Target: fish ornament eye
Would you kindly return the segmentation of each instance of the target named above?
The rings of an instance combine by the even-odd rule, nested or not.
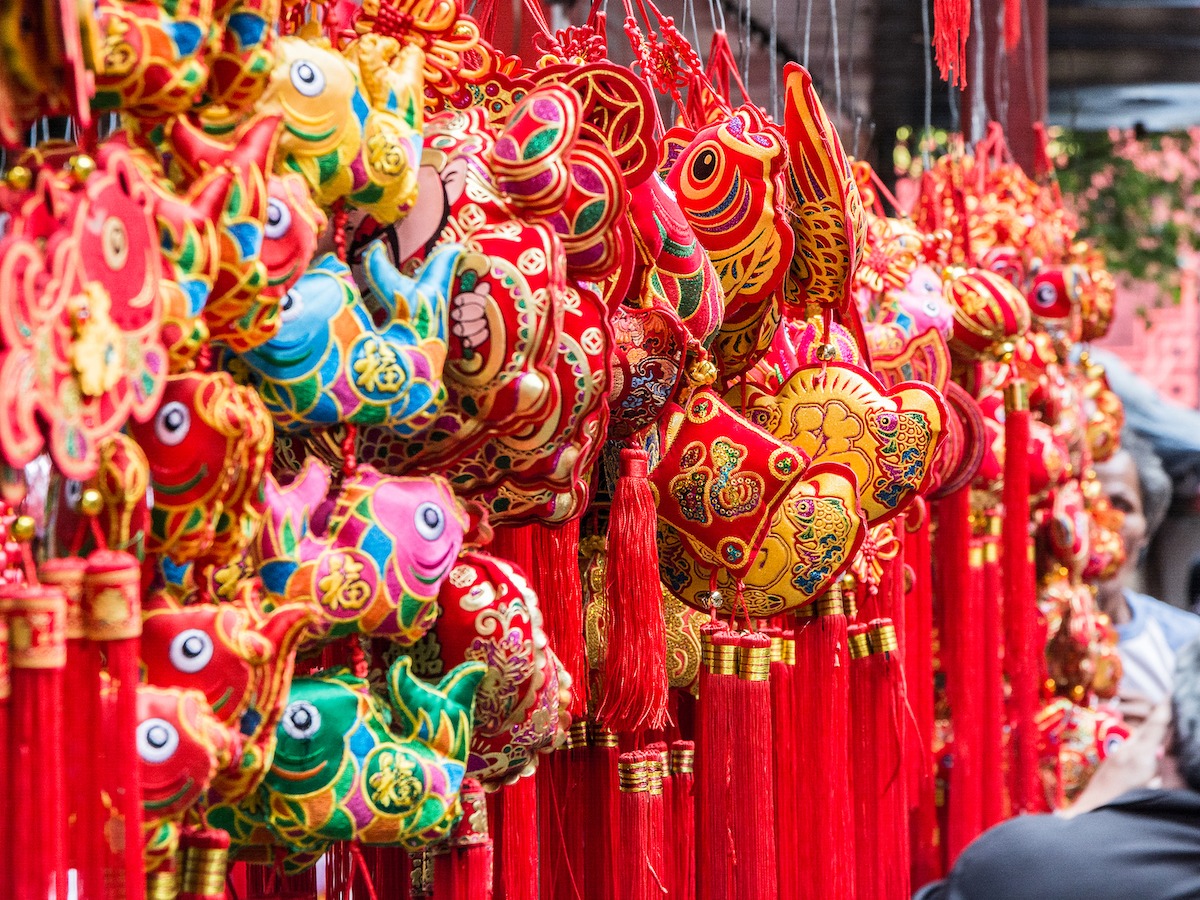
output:
[[[1044,309],[1048,309],[1054,306],[1057,301],[1057,290],[1055,286],[1049,283],[1044,283],[1036,288],[1034,299],[1035,305]]]
[[[169,659],[177,670],[189,674],[193,674],[204,669],[213,656],[213,643],[210,635],[199,629],[188,629],[175,636],[169,648]]]
[[[279,315],[282,322],[287,323],[299,318],[304,308],[303,299],[300,293],[293,288],[287,291],[279,307]]]
[[[324,91],[326,84],[325,76],[322,70],[315,64],[307,60],[298,60],[290,66],[289,76],[293,87],[302,95],[310,98],[318,96]]]
[[[268,201],[268,208],[264,231],[267,238],[274,240],[278,240],[287,234],[292,224],[292,217],[291,212],[287,205],[276,198],[272,197]]]
[[[717,170],[718,160],[716,152],[710,147],[705,147],[696,157],[692,163],[691,172],[693,179],[697,181],[705,181],[712,177]]]
[[[321,726],[321,714],[314,705],[307,701],[299,700],[289,704],[283,716],[282,725],[286,733],[291,737],[297,740],[304,741],[310,740],[315,737]]]
[[[188,407],[180,401],[172,401],[163,405],[159,410],[156,416],[154,426],[156,436],[160,442],[168,446],[175,446],[181,443],[187,436],[190,430],[191,420],[191,413]]]
[[[425,539],[429,541],[437,540],[443,533],[445,528],[445,515],[441,507],[432,502],[426,502],[418,506],[414,515],[414,522],[417,532]]]
[[[179,735],[173,724],[161,718],[150,718],[140,723],[136,734],[138,753],[145,762],[155,764],[164,762],[172,757],[179,745]]]

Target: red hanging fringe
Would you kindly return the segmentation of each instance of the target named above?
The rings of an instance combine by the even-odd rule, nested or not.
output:
[[[912,894],[909,865],[903,864],[911,858],[909,843],[907,781],[905,769],[905,704],[902,668],[896,629],[892,620],[883,617],[870,621],[868,638],[871,651],[868,688],[871,694],[871,724],[876,746],[875,772],[879,780],[876,789],[879,815],[877,846],[882,892],[877,895],[882,900],[907,900]]]
[[[588,667],[583,635],[583,596],[579,564],[580,524],[577,518],[556,529],[538,525],[531,526],[531,546],[534,562],[530,577],[538,597],[545,630],[551,646],[572,678],[570,711],[573,718],[583,717],[586,708]]]
[[[160,898],[178,898],[180,883],[176,857],[170,857],[163,861],[153,872],[147,873],[146,878],[146,895],[149,900],[160,900]],[[88,897],[93,895],[80,893],[79,897]]]
[[[492,900],[493,848],[487,827],[486,798],[479,782],[472,779],[465,779],[461,792],[463,815],[446,844],[433,852],[433,900]],[[396,896],[380,884],[380,896],[390,898]]]
[[[101,864],[102,855],[103,823],[101,800],[97,787],[101,776],[96,769],[102,660],[96,645],[87,640],[83,612],[83,592],[87,563],[83,559],[69,557],[49,560],[40,567],[39,577],[43,584],[56,586],[61,589],[67,604],[66,619],[67,662],[65,672],[65,695],[71,698],[71,716],[75,725],[71,752],[66,760],[67,857],[70,867],[75,869],[76,891],[79,897],[102,896],[104,885]]]
[[[662,817],[661,772],[657,754],[646,751],[634,751],[620,754],[619,767],[620,791],[620,824],[624,847],[620,855],[617,876],[619,900],[652,900],[664,896],[658,873],[662,867]]]
[[[1022,34],[1022,15],[1023,9],[1022,0],[1005,0],[1004,5],[1005,18],[1004,25],[1004,36],[1006,50],[1010,53],[1016,49],[1021,40]]]
[[[379,897],[391,900],[409,900],[411,891],[413,860],[408,852],[400,847],[367,846],[360,848],[368,870],[371,874],[371,880]],[[490,838],[487,886],[488,897],[491,896]],[[464,810],[467,802],[466,792],[471,780],[465,780],[464,785]],[[465,813],[464,818],[458,827],[466,827],[463,823],[466,819]],[[486,823],[486,810],[481,814]],[[313,888],[315,899],[315,884]]]
[[[648,463],[644,450],[624,449],[620,455],[620,475],[613,494],[607,544],[606,593],[609,616],[609,632],[596,715],[596,720],[614,732],[636,732],[662,729],[665,724],[669,688],[666,670],[666,638],[656,540],[656,507],[647,477]]]
[[[821,827],[800,836],[800,897],[855,897],[855,807],[852,802],[850,742],[850,662],[848,633],[841,586],[834,585],[801,615],[795,618],[794,720],[799,726],[795,734],[795,771],[802,776],[795,779],[795,808],[806,818],[823,823]]]
[[[847,626],[851,660],[851,705],[850,752],[854,767],[852,783],[854,803],[854,844],[856,851],[856,896],[884,899],[885,893],[882,870],[883,852],[879,845],[883,827],[879,805],[880,762],[876,745],[875,709],[877,673],[875,669],[877,661],[871,658],[868,625],[856,622]]]
[[[5,765],[0,766],[0,810],[12,810],[14,768],[11,764],[10,743],[10,712],[12,689],[10,662],[9,621],[5,615],[0,615],[0,751],[5,753]],[[11,896],[15,896],[15,886],[12,879],[13,871],[11,828],[12,816],[4,813],[0,818],[0,887]]]
[[[538,900],[538,810],[536,784],[532,777],[525,777],[505,787],[496,795],[488,814],[496,820],[494,896],[499,900]]]
[[[800,869],[802,850],[808,836],[794,826],[800,819],[797,801],[796,723],[794,718],[796,649],[794,629],[784,630],[776,627],[771,630],[771,652],[770,683],[773,731],[773,784],[778,892],[779,900],[800,900]]]
[[[618,744],[616,734],[593,725],[588,728],[589,747],[586,752],[587,770],[584,782],[584,793],[586,813],[584,819],[585,873],[584,893],[586,900],[612,900],[616,895],[615,873],[622,840],[620,833],[619,810]]]
[[[279,867],[260,865],[245,865],[246,887],[245,900],[317,900],[316,867],[292,876],[285,876]],[[407,879],[404,883],[405,893],[397,894],[397,898],[407,898]],[[408,854],[404,852],[404,859],[409,859]]]
[[[544,894],[565,900],[583,900],[583,880],[580,868],[582,861],[576,850],[582,850],[581,839],[568,837],[569,825],[578,822],[578,816],[572,809],[573,803],[568,784],[570,773],[569,751],[565,749],[542,758],[536,773],[539,820],[539,853],[540,883]],[[571,843],[579,844],[579,848],[572,848]]]
[[[767,634],[748,632],[739,635],[737,693],[735,701],[741,727],[737,730],[740,746],[735,747],[734,762],[735,768],[731,782],[731,822],[736,849],[734,872],[734,896],[740,898],[766,898],[778,896],[777,865],[774,825],[772,728],[770,673],[771,639]]]
[[[673,846],[673,868],[671,900],[696,900],[695,819],[694,778],[695,745],[692,741],[677,740],[671,744],[670,755],[672,777],[671,810],[672,833],[669,841]]]
[[[1006,667],[1010,688],[1010,698],[1008,714],[1013,751],[1010,788],[1014,813],[1039,811],[1045,806],[1044,796],[1039,784],[1038,759],[1039,734],[1035,719],[1045,670],[1043,642],[1039,640],[1035,577],[1030,558],[1029,447],[1030,421],[1027,386],[1023,380],[1015,379],[1005,387],[1005,465],[1003,490],[1004,518],[1002,530],[1005,595],[1005,631]]]
[[[980,751],[980,772],[982,780],[981,826],[985,830],[1008,817],[1007,803],[1006,762],[1004,748],[1004,682],[1003,669],[1004,647],[1003,614],[1003,591],[999,544],[1002,526],[1002,518],[992,513],[985,516],[983,544],[982,639],[982,689]]]
[[[981,763],[983,720],[979,691],[983,681],[983,660],[986,650],[983,641],[983,547],[980,540],[968,534],[969,544],[961,594],[945,596],[945,629],[941,637],[952,733],[952,759],[947,802],[948,810],[946,844],[947,861],[951,866],[961,851],[982,831],[982,780]]]
[[[11,679],[8,768],[11,775],[11,805],[3,811],[15,827],[10,828],[12,889],[9,896],[34,900],[50,897],[66,898],[66,835],[63,713],[64,693],[66,598],[58,587],[35,585],[7,585],[0,601],[7,609],[9,618]]]
[[[939,877],[940,871],[935,794],[935,766],[932,753],[934,724],[933,597],[930,538],[930,510],[922,498],[905,513],[906,540],[904,547],[904,560],[912,575],[912,587],[908,595],[906,626],[905,679],[914,721],[913,762],[910,766],[910,831],[913,853],[912,875],[914,884],[923,885]]]
[[[102,693],[96,771],[101,774],[99,785],[106,800],[104,833],[108,837],[101,852],[106,884],[124,884],[125,898],[140,900],[144,890],[142,863],[142,816],[139,756],[137,750],[137,686],[139,679],[139,649],[141,629],[140,566],[135,556],[122,551],[98,550],[89,555],[84,581],[83,606],[85,630],[88,640],[98,645],[107,663]]]
[[[734,764],[732,741],[734,732],[742,725],[736,701],[737,693],[736,662],[738,638],[715,621],[702,625],[702,648],[703,662],[700,675],[696,722],[695,825],[697,896],[702,900],[728,900],[733,897],[732,874],[735,859],[730,820],[730,779]]]
[[[230,840],[228,833],[218,829],[200,828],[186,828],[180,836],[180,850],[183,861],[183,871],[177,900],[224,900]]]
[[[970,525],[970,489],[965,487],[935,504],[935,514],[937,524],[934,573],[937,587],[936,617],[939,643],[939,665],[944,674],[946,702],[953,709],[964,702],[972,703],[971,686],[961,676],[963,645],[960,637],[962,600],[971,590],[967,562],[970,555],[971,536]],[[952,792],[948,786],[942,813],[944,823],[942,847],[938,862],[943,871],[961,846],[961,839],[954,838],[955,850],[948,854],[949,835],[961,833]],[[954,777],[949,767],[950,779]]]
[[[934,29],[933,47],[941,79],[960,87],[966,87],[966,47],[971,25],[971,0],[934,0]]]
[[[661,787],[661,809],[655,813],[661,817],[660,830],[663,837],[661,844],[661,863],[655,870],[658,880],[661,884],[661,895],[669,897],[675,897],[674,879],[677,847],[675,840],[674,809],[673,793],[674,788],[669,749],[665,742],[659,741],[646,744],[646,750],[657,757]]]

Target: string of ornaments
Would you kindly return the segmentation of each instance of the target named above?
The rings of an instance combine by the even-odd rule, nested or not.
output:
[[[1100,368],[1070,351],[1108,329],[1116,294],[1099,250],[1078,242],[1048,166],[1028,175],[1013,163],[999,130],[932,163],[909,210],[843,145],[805,67],[784,65],[779,120],[751,100],[723,29],[704,56],[650,0],[625,0],[623,29],[636,63],[612,62],[599,2],[583,23],[554,33],[536,0],[525,4],[537,36],[527,60],[498,49],[494,3],[468,14],[453,0],[21,1],[0,12],[0,137],[7,149],[0,209],[0,620],[0,889],[13,898],[597,898],[908,897],[985,827],[1014,813],[1067,805],[1126,729],[1107,706],[1120,678],[1113,627],[1096,611],[1092,586],[1121,565],[1120,516],[1101,495],[1091,465],[1115,453],[1122,411]],[[968,5],[936,2],[934,47],[943,75],[962,82]]]

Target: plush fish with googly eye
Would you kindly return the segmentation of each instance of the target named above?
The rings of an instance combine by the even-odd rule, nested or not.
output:
[[[175,857],[182,820],[187,812],[203,802],[204,796],[217,772],[233,764],[239,754],[239,744],[216,718],[202,695],[192,690],[138,685],[138,722],[136,739],[141,775],[140,780],[143,811],[143,854],[146,871],[151,873]]]
[[[273,756],[275,730],[292,678],[297,647],[316,613],[303,604],[287,604],[267,613],[246,597],[227,603],[182,606],[162,592],[144,603],[141,660],[144,679],[155,686],[197,690],[204,695],[214,715],[240,749],[238,764],[220,771],[215,778],[211,802],[234,802],[254,792]]]
[[[276,42],[276,64],[259,110],[282,113],[284,124],[276,170],[295,171],[305,178],[315,200],[326,208],[341,200],[366,211],[381,222],[393,223],[415,202],[422,143],[424,54],[415,46],[404,47],[394,38],[369,33],[355,40],[341,53],[320,37],[285,36]]]
[[[146,551],[167,556],[174,562],[223,565],[240,556],[256,533],[264,508],[260,487],[274,433],[271,420],[257,392],[236,384],[226,372],[201,373],[195,372],[169,377],[162,403],[153,417],[145,423],[130,423],[129,432],[145,453],[150,466],[150,484],[154,500],[146,542]]]
[[[277,733],[277,752],[255,803],[213,811],[209,823],[226,829],[239,849],[266,840],[289,851],[283,865],[287,873],[310,867],[333,841],[355,840],[365,845],[398,845],[414,852],[446,836],[461,813],[460,792],[470,746],[475,693],[488,666],[476,661],[457,666],[435,686],[413,677],[408,656],[400,658],[387,672],[387,698],[372,693],[369,683],[342,668],[295,679]]]
[[[270,478],[266,488],[269,516],[253,548],[260,575],[271,602],[313,603],[320,611],[320,620],[313,628],[309,639],[320,642],[361,632],[411,645],[429,630],[437,616],[437,599],[442,583],[459,556],[468,520],[444,477],[389,477],[365,465],[343,479],[333,498],[325,499],[331,481],[328,469],[313,460],[292,483],[282,487]]]

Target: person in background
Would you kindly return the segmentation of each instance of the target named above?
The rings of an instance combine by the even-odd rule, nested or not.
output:
[[[1193,613],[1200,614],[1200,556],[1192,561],[1189,571],[1188,586],[1188,601],[1190,609]]]
[[[1128,429],[1122,434],[1122,449],[1095,468],[1100,481],[1113,506],[1125,513],[1122,534],[1126,550],[1126,562],[1115,577],[1098,585],[1097,604],[1111,618],[1119,637],[1117,648],[1123,669],[1118,698],[1119,709],[1132,726],[1141,722],[1153,708],[1170,696],[1176,655],[1183,646],[1200,637],[1200,617],[1133,590],[1130,586],[1149,540],[1164,517],[1171,498],[1171,482],[1149,443]]]
[[[917,890],[913,900],[1178,900],[1200,898],[1200,641],[1185,646],[1177,655],[1172,698],[1155,709],[1143,726],[1102,765],[1074,806],[1062,814],[1027,815],[1008,820],[985,832],[962,852],[946,879]]]

